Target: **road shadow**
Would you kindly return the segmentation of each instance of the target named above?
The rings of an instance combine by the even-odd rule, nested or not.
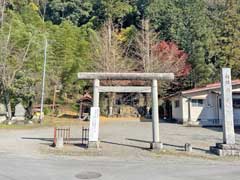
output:
[[[177,149],[175,150],[181,151],[185,151],[185,145],[181,146],[182,145],[177,145],[165,143],[162,144],[165,146],[174,147]],[[209,153],[209,150],[197,147],[192,147],[193,150],[201,151],[205,153]]]
[[[52,138],[40,138],[36,137],[38,138],[28,137],[20,137],[24,140],[39,140],[47,142],[53,142],[54,139]]]
[[[151,147],[147,148],[143,147],[134,145],[127,144],[119,143],[108,141],[101,141],[99,142],[104,143],[114,145],[127,147],[140,149],[143,150],[149,150],[150,148]]]
[[[173,147],[178,151],[185,151],[185,146],[183,145],[184,146],[171,144],[165,143],[163,143],[163,146]],[[138,142],[151,144],[149,143],[151,143],[151,141],[136,139],[127,138],[126,140]],[[202,148],[196,147],[192,147],[193,150],[196,150],[201,151],[205,153],[209,153],[209,150],[204,149]]]
[[[74,143],[73,145],[80,148],[84,148],[84,149],[88,148],[88,147],[87,143]]]
[[[68,143],[67,141],[65,144],[76,146],[82,148],[87,148],[87,143],[85,139],[79,138],[70,138]],[[52,142],[50,143],[41,143],[39,144],[45,145],[52,146],[50,147],[55,147],[54,140],[54,138],[40,138],[26,137],[22,137],[22,139],[27,140],[38,140],[46,142]]]
[[[151,144],[153,142],[145,140],[134,139],[130,138],[126,138],[126,140],[138,142]]]
[[[54,138],[43,138],[33,137],[35,138],[31,137],[21,137],[22,139],[27,140],[39,140],[49,142],[53,142],[54,140]],[[82,138],[71,138],[68,140],[72,142],[73,141],[82,141]]]

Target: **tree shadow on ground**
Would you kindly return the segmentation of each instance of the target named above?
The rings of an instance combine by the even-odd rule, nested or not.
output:
[[[74,119],[78,119],[80,117],[78,115],[74,115],[64,114],[58,117],[63,118],[67,118]]]
[[[152,119],[150,118],[141,117],[140,120],[140,122],[145,122],[152,123]],[[161,119],[159,119],[159,123],[165,123],[172,124],[176,124],[176,122],[172,121],[168,120],[170,121],[162,119]]]

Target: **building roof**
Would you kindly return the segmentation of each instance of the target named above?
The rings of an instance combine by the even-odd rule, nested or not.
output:
[[[92,96],[88,93],[86,93],[81,97],[80,98],[77,102],[78,103],[85,101],[92,101]]]
[[[168,99],[174,97],[183,95],[187,95],[193,93],[200,92],[204,91],[213,90],[213,92],[217,93],[221,93],[215,90],[221,88],[221,84],[220,82],[216,82],[216,83],[209,84],[203,87],[200,87],[187,90],[179,92],[176,93],[168,96],[163,99]],[[238,80],[232,80],[232,86],[236,85],[240,85],[240,79],[236,79]],[[233,93],[237,94],[239,93],[240,95],[240,91],[234,91],[233,89]]]
[[[188,90],[182,91],[181,94],[185,94],[183,95],[188,94],[198,92],[209,90],[211,90],[221,88],[221,84],[222,83],[219,82],[215,83],[209,84],[203,87],[195,88]],[[240,79],[236,79],[238,80],[232,80],[232,84],[233,86],[236,85],[240,85]]]

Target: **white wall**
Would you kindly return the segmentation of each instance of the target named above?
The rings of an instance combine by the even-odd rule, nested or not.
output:
[[[192,99],[203,99],[203,107],[196,107],[192,106],[192,102],[190,102],[190,106],[191,114],[190,112],[191,120],[191,121],[196,122],[198,121],[198,119],[204,118],[206,112],[206,108],[204,107],[207,107],[208,101],[206,99],[208,95],[208,94],[207,90],[206,92],[199,92],[190,94],[183,98],[183,122],[187,122],[189,118],[189,114],[188,101],[187,97],[191,98]]]
[[[171,99],[172,109],[172,118],[177,120],[180,121],[182,120],[182,104],[181,99],[183,98],[179,97],[175,97]],[[175,101],[179,101],[179,106],[177,109],[175,106]]]
[[[213,92],[208,92],[208,93],[205,100],[204,99],[205,103],[204,101],[204,106],[201,113],[199,117],[199,119],[203,120],[214,119],[218,119],[218,104],[217,100],[218,94],[212,93]]]
[[[186,97],[182,97],[182,113],[183,111],[182,116],[182,121],[180,122],[187,122],[188,120],[188,99]],[[190,104],[191,106],[191,101]]]
[[[219,98],[222,98],[217,93],[213,93],[213,91],[217,91],[220,92],[220,88],[212,90],[208,90],[200,92],[190,93],[186,95],[178,96],[171,98],[172,106],[172,116],[173,118],[178,120],[178,122],[187,122],[189,118],[188,107],[188,98],[195,99],[203,99],[204,101],[203,107],[193,107],[191,102],[190,101],[191,117],[191,121],[194,122],[198,122],[201,118],[201,120],[218,119],[219,119],[221,123],[223,118],[222,115],[222,109],[219,108]],[[238,119],[240,119],[240,108],[234,108],[234,117]],[[233,86],[233,92],[240,92],[240,85],[235,85],[237,86]],[[173,103],[177,100],[181,101],[180,102],[180,106],[179,108],[175,108],[175,103]],[[240,100],[240,95],[233,95],[233,98],[239,98]]]
[[[188,122],[189,117],[188,98],[188,97],[192,99],[202,99],[203,101],[203,106],[201,107],[196,107],[192,106],[192,102],[190,102],[191,116],[191,121],[194,122],[198,122],[199,120],[216,119],[218,118],[218,112],[217,105],[218,107],[217,98],[217,94],[210,93],[212,92],[210,91],[203,91],[205,92],[200,92],[189,94],[187,95],[189,96],[179,97],[179,98],[181,101],[181,112],[179,112],[179,109],[177,110],[176,111],[173,107],[173,114],[175,118],[176,119],[180,122]]]

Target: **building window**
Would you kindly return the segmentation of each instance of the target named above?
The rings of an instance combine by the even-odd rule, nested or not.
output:
[[[175,108],[179,108],[180,106],[180,104],[179,100],[177,100],[173,103],[175,104]]]
[[[195,107],[203,107],[204,100],[202,99],[192,99],[192,106]]]
[[[240,108],[240,99],[233,99],[233,108]]]

